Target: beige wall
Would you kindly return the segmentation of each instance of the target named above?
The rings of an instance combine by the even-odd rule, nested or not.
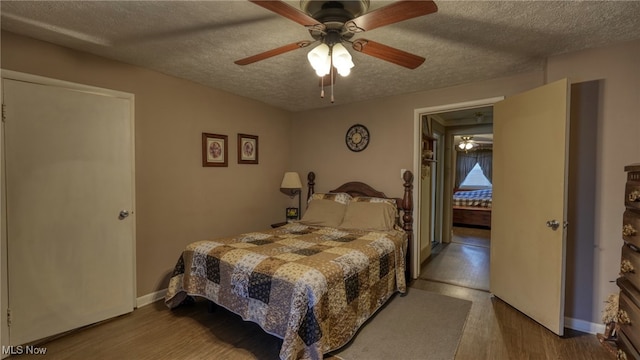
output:
[[[573,83],[595,81],[599,84],[599,98],[595,142],[596,151],[595,168],[595,208],[593,214],[594,224],[573,224],[577,227],[589,226],[593,234],[594,243],[581,245],[593,248],[593,257],[574,264],[577,280],[593,278],[592,283],[576,283],[574,289],[575,295],[573,307],[575,311],[574,317],[599,322],[603,304],[609,294],[617,292],[614,280],[618,277],[620,260],[622,215],[624,208],[624,186],[627,178],[623,170],[624,166],[633,163],[640,163],[640,113],[637,108],[640,103],[640,40],[606,48],[583,51],[549,58],[547,66],[547,77],[549,82],[568,77]]]
[[[197,240],[268,228],[270,224],[284,220],[284,209],[289,203],[289,198],[279,192],[280,181],[289,161],[289,143],[291,128],[290,114],[255,101],[141,68],[56,46],[43,42],[2,32],[2,68],[131,93],[135,95],[136,168],[137,296],[141,296],[166,288],[168,276],[185,244]],[[229,135],[229,166],[225,168],[202,168],[201,163],[201,132]],[[236,146],[237,133],[245,133],[259,136],[259,165],[237,165]]]
[[[414,169],[414,110],[429,107],[463,102],[514,94],[541,85],[543,80],[542,71],[517,76],[429,91],[297,113],[293,114],[292,147],[292,166],[302,173],[313,170],[317,176],[316,186],[318,191],[326,191],[348,180],[361,180],[384,192],[389,196],[401,197],[403,189],[400,174],[401,169]],[[369,129],[371,137],[370,143],[364,151],[357,153],[349,151],[345,144],[345,135],[348,128],[355,123],[363,124]],[[340,97],[338,85],[335,96]]]

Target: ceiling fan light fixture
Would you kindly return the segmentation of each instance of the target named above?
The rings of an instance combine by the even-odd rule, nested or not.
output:
[[[338,68],[338,74],[344,77],[348,76],[350,74],[351,70],[350,68]]]
[[[321,97],[324,98],[324,77],[330,74],[331,102],[334,102],[333,92],[335,77],[334,67],[342,77],[348,76],[355,65],[349,52],[341,42],[351,43],[352,50],[414,70],[424,62],[425,58],[373,41],[364,39],[350,40],[356,34],[437,12],[438,8],[432,0],[411,1],[407,0],[395,1],[368,13],[370,0],[300,0],[300,10],[284,0],[249,0],[254,4],[306,27],[314,41],[299,41],[235,61],[239,65],[247,65],[298,49],[306,47],[315,42],[322,43],[307,54],[308,60],[320,79]]]
[[[344,77],[349,75],[351,70],[354,66],[351,55],[341,43],[337,43],[331,46],[331,47],[325,43],[322,43],[310,51],[307,55],[309,62],[319,77],[329,74],[332,63],[340,75]]]
[[[330,72],[331,60],[329,56],[330,49],[328,45],[324,43],[322,43],[310,51],[307,56],[309,62],[315,71],[317,75],[321,77],[326,75]]]
[[[476,148],[476,143],[472,141],[473,136],[463,136],[461,137],[462,141],[458,144],[458,148],[460,151],[464,151],[466,152],[472,150],[475,146]]]
[[[344,77],[349,75],[351,70],[354,66],[352,59],[352,57],[345,47],[340,43],[336,43],[332,49],[332,60],[333,64],[337,69],[339,74]]]

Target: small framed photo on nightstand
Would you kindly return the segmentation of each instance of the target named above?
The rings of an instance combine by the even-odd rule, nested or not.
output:
[[[297,220],[299,215],[299,209],[296,207],[290,207],[286,208],[286,216],[287,222],[291,221],[292,220]]]

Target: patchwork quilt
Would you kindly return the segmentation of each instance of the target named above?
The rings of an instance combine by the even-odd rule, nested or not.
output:
[[[476,207],[492,208],[492,189],[481,189],[483,190],[462,191],[458,191],[454,193],[453,198],[453,206]]]
[[[206,298],[261,326],[264,331],[283,339],[280,360],[301,359],[322,359],[323,354],[342,347],[354,336],[358,328],[397,291],[406,293],[405,272],[405,258],[407,247],[407,236],[403,230],[382,231],[350,230],[327,227],[308,226],[298,223],[291,223],[283,227],[226,238],[192,243],[182,253],[174,269],[164,303],[171,308],[178,306],[188,296],[198,296]]]

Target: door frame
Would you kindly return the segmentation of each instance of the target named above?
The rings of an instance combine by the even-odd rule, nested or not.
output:
[[[422,129],[422,116],[452,111],[488,106],[492,106],[497,102],[504,100],[506,96],[499,96],[497,97],[487,98],[463,102],[414,109],[414,137],[413,172],[415,181],[421,181],[420,175],[421,173]],[[412,254],[410,268],[413,279],[418,279],[420,271],[420,253],[422,240],[420,236],[421,222],[421,186],[414,186],[413,198],[414,208],[413,218],[415,219],[413,226],[414,234],[414,242],[412,246],[411,253]],[[445,207],[440,217],[443,223],[449,226],[442,226],[443,236],[443,243],[450,237],[451,217]],[[446,178],[446,171],[444,171],[445,181],[443,195],[443,199],[451,195],[447,181],[452,181]],[[446,162],[451,160],[447,157],[442,157],[439,160]]]
[[[136,210],[135,197],[135,94],[92,86],[20,72],[0,68],[0,99],[4,99],[3,79],[7,79],[63,88],[95,94],[129,100],[130,108],[131,153],[132,195],[132,212]],[[6,211],[6,175],[4,157],[4,101],[2,101],[2,123],[0,127],[0,220],[0,299],[0,346],[5,347],[9,345],[9,328],[7,322],[8,296],[8,275]],[[132,225],[133,238],[132,246],[133,298],[131,299],[134,309],[136,306],[136,278],[136,221]],[[0,353],[1,359],[9,355]]]

